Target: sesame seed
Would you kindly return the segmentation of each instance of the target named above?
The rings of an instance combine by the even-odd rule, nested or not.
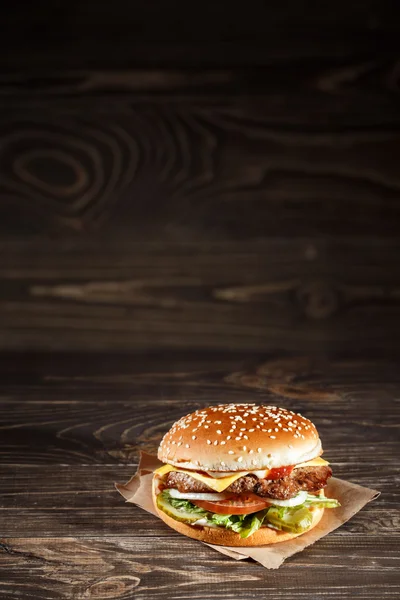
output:
[[[218,441],[216,439],[214,442],[214,445],[218,445]]]
[[[252,459],[252,463],[253,465],[257,465],[257,460],[256,459]]]
[[[250,451],[249,449],[249,454],[253,454],[254,451],[251,449]]]
[[[257,452],[260,453],[262,452],[262,449],[261,448],[257,448]]]
[[[244,451],[248,448],[245,446],[243,446],[242,449]]]
[[[280,430],[277,428],[275,428],[275,432],[278,432]]]
[[[235,439],[236,441],[240,441],[241,438],[240,437],[236,437]]]
[[[185,444],[186,449],[187,448],[190,448],[190,445],[189,444]]]
[[[225,445],[226,443],[224,440],[220,442],[221,445]]]
[[[243,435],[243,437],[244,439],[248,440],[248,436],[247,435]]]
[[[227,440],[230,440],[231,438],[232,437],[228,435],[227,438]]]
[[[229,452],[228,450],[228,454],[234,454],[234,451],[230,450]]]
[[[272,439],[276,439],[276,436],[272,435],[268,436]]]
[[[250,434],[251,433],[255,431],[254,429],[250,429],[248,430]]]
[[[237,458],[237,462],[242,462],[243,458],[244,457],[240,456]]]
[[[180,446],[182,445],[182,443],[180,440],[177,445]]]
[[[225,466],[225,462],[223,461],[222,461],[219,463],[223,466]]]
[[[204,428],[208,429],[210,427],[208,425],[204,425]]]
[[[210,445],[213,443],[209,440],[207,440],[207,444]]]
[[[217,432],[216,433],[220,435],[222,434],[222,431],[221,430],[217,430]]]
[[[196,436],[194,434],[192,437],[192,440],[196,440]]]

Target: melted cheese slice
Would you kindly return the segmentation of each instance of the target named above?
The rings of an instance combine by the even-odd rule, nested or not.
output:
[[[295,465],[294,468],[314,466],[322,466],[327,465],[330,463],[320,457],[316,458],[306,462]]]
[[[261,471],[240,471],[235,473],[231,473],[227,476],[215,478],[209,475],[204,475],[197,472],[178,468],[168,464],[166,464],[153,472],[158,475],[162,476],[172,471],[182,472],[190,476],[211,488],[215,491],[221,493],[238,479],[248,474],[256,474],[265,473],[264,477],[267,477],[268,470],[260,472]],[[322,458],[317,458],[294,466],[297,468],[307,466],[320,466],[330,464]]]
[[[208,475],[203,475],[195,471],[184,470],[167,464],[153,472],[159,475],[164,475],[172,471],[182,472],[190,476],[208,486],[212,489],[217,492],[222,492],[239,478],[246,474],[246,472],[237,472],[236,474],[216,479]]]

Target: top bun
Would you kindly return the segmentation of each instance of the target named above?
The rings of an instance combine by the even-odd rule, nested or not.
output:
[[[214,406],[198,410],[178,420],[164,436],[158,449],[158,458],[163,462],[186,469],[220,472],[251,471],[275,468],[302,463],[322,455],[322,448],[318,433],[312,422],[299,414],[282,408],[252,404],[227,404]]]

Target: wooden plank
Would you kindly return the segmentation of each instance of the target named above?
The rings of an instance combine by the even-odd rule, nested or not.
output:
[[[398,593],[398,540],[394,539],[386,543],[382,540],[365,542],[365,538],[354,535],[342,539],[333,534],[291,559],[277,572],[269,572],[257,565],[247,561],[235,562],[192,540],[177,538],[154,537],[152,541],[135,537],[127,538],[108,536],[89,539],[63,538],[65,539],[21,538],[3,539],[2,569],[4,574],[0,588],[0,593],[7,597],[11,590],[23,597],[48,598],[124,598],[133,596],[141,600],[149,598],[173,598],[184,600],[193,597],[207,600],[211,598],[233,598],[240,588],[240,598],[249,599],[265,596],[290,600],[294,597],[313,597],[319,600],[327,597],[358,598],[365,600],[380,598],[395,598]],[[155,561],[155,548],[158,557]]]
[[[57,247],[53,244],[4,244],[7,259],[0,267],[2,294],[0,318],[0,348],[92,350],[127,350],[172,348],[249,350],[258,352],[273,351],[284,346],[286,351],[317,353],[344,351],[389,351],[399,348],[400,333],[399,326],[400,294],[396,274],[399,269],[399,245],[397,241],[378,242],[362,241],[324,243],[306,239],[289,242],[279,240],[237,247],[232,243],[166,246],[162,244],[103,248],[90,244]]]
[[[396,388],[400,383],[396,357],[391,358],[359,352],[359,356],[353,356],[351,350],[343,349],[342,354],[323,356],[308,356],[279,351],[269,353],[222,351],[186,351],[122,353],[48,352],[0,353],[0,371],[2,400],[14,399],[26,401],[47,402],[51,400],[84,402],[88,401],[109,402],[112,389],[112,400],[126,401],[138,396],[144,401],[173,400],[206,401],[211,394],[226,396],[234,401],[237,393],[237,400],[243,400],[246,394],[277,394],[283,398],[313,400],[319,404],[344,401],[354,392],[358,401],[374,402],[377,391],[389,402],[396,394]],[[71,397],[71,391],[79,389],[79,398]]]
[[[378,99],[362,89],[351,107],[337,108],[329,83],[324,82],[324,73],[315,73],[324,91],[281,89],[278,83],[264,94],[236,97],[227,92],[215,100],[194,95],[184,103],[171,89],[168,95],[146,94],[141,98],[127,92],[118,100],[109,100],[106,94],[97,99],[84,87],[47,95],[13,94],[6,101],[0,122],[2,145],[0,156],[0,238],[95,236],[99,230],[106,236],[141,242],[162,240],[175,242],[262,239],[279,236],[287,237],[333,235],[360,236],[366,235],[397,236],[399,232],[398,205],[399,176],[395,159],[399,145],[399,108],[392,95],[383,90]],[[368,98],[365,112],[358,107],[366,102]],[[303,73],[307,83],[311,74]]]
[[[0,67],[7,70],[16,69],[79,68],[83,65],[113,68],[129,65],[184,65],[188,66],[207,65],[211,66],[268,64],[273,59],[295,59],[307,56],[327,58],[346,57],[350,54],[357,56],[394,52],[398,47],[398,7],[394,2],[371,0],[349,4],[342,0],[337,0],[334,6],[324,6],[308,0],[300,6],[293,0],[278,6],[255,2],[250,12],[231,5],[227,11],[225,3],[218,5],[195,2],[189,8],[183,1],[168,5],[158,0],[149,4],[144,1],[136,2],[134,7],[126,0],[116,0],[113,11],[93,0],[88,0],[84,6],[76,0],[68,2],[64,0],[55,5],[50,0],[42,1],[40,14],[28,5],[23,14],[10,4],[3,21]]]

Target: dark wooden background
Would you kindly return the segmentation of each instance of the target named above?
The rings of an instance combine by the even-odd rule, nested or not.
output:
[[[45,0],[10,4],[0,20],[0,413],[1,511],[1,598],[218,598],[293,597],[397,598],[400,594],[398,555],[400,547],[398,502],[400,310],[400,4],[396,1],[281,2],[215,3]],[[382,490],[382,496],[335,533],[287,562],[278,572],[268,572],[250,561],[239,564],[174,533],[150,516],[123,504],[112,488],[114,480],[125,481],[135,469],[139,449],[155,450],[163,433],[177,417],[200,406],[221,401],[269,402],[302,411],[316,422],[336,475]]]
[[[91,0],[9,6],[0,37],[0,245],[3,259],[0,265],[0,348],[13,349],[121,351],[146,347],[259,349],[352,350],[400,351],[400,209],[399,6],[397,2],[318,2],[250,3],[248,9],[211,3],[153,2],[95,2]]]

